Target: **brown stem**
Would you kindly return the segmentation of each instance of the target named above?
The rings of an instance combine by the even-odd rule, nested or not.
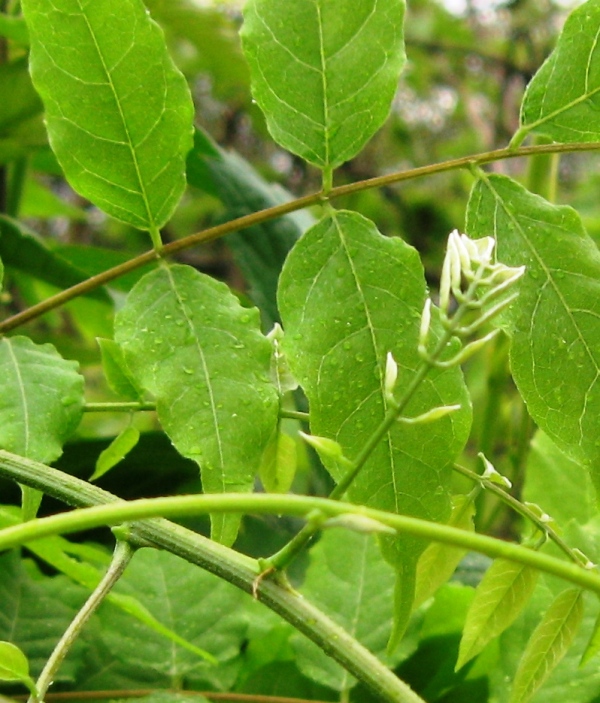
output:
[[[64,701],[84,700],[88,701],[114,699],[139,698],[157,693],[157,689],[141,689],[137,690],[126,689],[122,690],[82,691],[46,693],[44,700],[50,703]],[[172,693],[193,696],[202,696],[212,701],[223,701],[233,703],[327,703],[311,700],[288,697],[253,694],[231,693],[222,693],[206,691],[173,690]],[[25,701],[28,695],[15,695],[6,700]]]
[[[159,250],[149,251],[63,291],[7,319],[0,323],[0,334],[7,332],[113,280],[142,266],[180,251],[221,237],[231,232],[238,231],[316,204],[326,199],[321,192],[305,196],[283,204],[256,212],[204,230],[166,245]],[[365,190],[472,166],[485,164],[501,160],[541,154],[591,151],[600,149],[600,142],[586,143],[539,145],[515,148],[504,148],[385,175],[334,188],[329,191],[327,200]]]

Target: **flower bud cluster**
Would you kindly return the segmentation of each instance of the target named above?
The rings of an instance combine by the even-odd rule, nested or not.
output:
[[[525,267],[510,267],[494,261],[495,240],[491,236],[473,240],[455,230],[450,235],[441,275],[439,308],[442,325],[452,337],[463,339],[472,335],[518,297],[517,291],[508,296],[501,295],[523,275]],[[439,367],[447,367],[461,364],[498,333],[498,329],[465,345],[450,360],[440,361],[429,353],[429,338],[431,319],[431,300],[427,298],[422,314],[419,339],[419,353],[421,357]],[[456,303],[456,309],[452,310],[452,298]]]

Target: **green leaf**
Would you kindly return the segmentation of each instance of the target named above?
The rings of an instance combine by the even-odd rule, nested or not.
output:
[[[70,580],[63,576],[48,578],[36,572],[32,565],[21,561],[17,550],[0,556],[0,640],[11,641],[27,655],[33,679],[38,676],[56,644],[84,602],[88,594],[82,587],[73,584]],[[55,682],[74,681],[84,644],[77,640],[58,672]]]
[[[450,578],[465,554],[466,550],[435,542],[428,545],[420,557],[417,568],[416,579],[414,608],[418,607],[436,592],[438,588]],[[475,511],[475,505],[471,496],[465,495],[457,495],[452,497],[452,512],[447,525],[469,531],[474,531],[473,518]]]
[[[245,5],[242,35],[244,52],[250,65],[253,95],[266,115],[268,128],[275,140],[285,148],[323,169],[333,169],[357,154],[387,118],[405,60],[403,40],[404,3],[400,0],[370,0],[358,3],[354,0],[318,0],[314,2],[299,2],[295,0],[250,0]]]
[[[394,572],[382,558],[376,542],[372,535],[360,534],[348,530],[336,529],[324,533],[318,543],[310,552],[310,565],[300,592],[376,655],[384,658],[387,641],[391,632],[393,609]],[[318,683],[339,691],[347,690],[357,682],[325,653],[302,635],[294,634],[291,641],[297,656],[297,664],[301,672]]]
[[[349,460],[357,456],[384,419],[386,408],[384,380],[387,353],[391,351],[399,367],[397,389],[408,386],[421,362],[417,352],[420,318],[427,292],[418,253],[399,239],[383,237],[371,222],[353,212],[332,212],[305,234],[289,255],[280,279],[279,304],[286,333],[282,344],[292,371],[306,392],[310,404],[311,434],[326,437],[339,443]],[[429,374],[406,409],[407,416],[416,416],[441,404],[460,404],[463,409],[429,425],[394,425],[373,452],[348,492],[351,501],[385,510],[444,522],[450,513],[450,463],[463,446],[469,431],[471,412],[460,369],[435,370]],[[386,555],[398,571],[398,623],[407,617],[412,605],[416,562],[425,545],[422,540],[401,536],[383,539]],[[327,461],[327,468],[337,482],[345,470],[335,461]],[[434,318],[433,333],[440,328]]]
[[[512,624],[533,593],[538,575],[537,571],[519,564],[498,558],[491,566],[476,590],[474,599],[468,612],[456,665],[457,670],[482,651],[487,644]]]
[[[74,544],[59,536],[54,536],[27,543],[27,549],[43,561],[70,578],[74,582],[91,590],[97,586],[103,576],[103,572],[93,564],[100,563],[105,569],[111,561],[109,555],[97,548],[90,545],[82,545]],[[155,618],[150,613],[135,597],[113,592],[107,595],[106,600],[146,625],[160,635],[204,658],[211,660],[211,656],[167,628]],[[7,527],[21,523],[20,510],[3,505],[0,509],[0,527]]]
[[[60,456],[63,444],[80,423],[83,407],[83,378],[78,372],[77,362],[64,360],[51,344],[37,345],[25,337],[0,338],[0,371],[3,381],[3,387],[0,399],[0,446],[6,450],[45,463],[50,463]]]
[[[545,433],[538,431],[533,438],[528,456],[522,495],[523,500],[538,504],[564,529],[572,520],[584,525],[597,514],[597,507],[595,493],[589,474],[581,464],[570,459],[553,443]]]
[[[226,208],[224,219],[229,220],[292,200],[290,193],[277,185],[269,183],[245,160],[235,152],[222,150],[202,131],[196,130],[193,151],[188,155],[187,164],[188,183],[219,198]],[[306,211],[298,211],[227,236],[226,241],[233,254],[236,262],[250,286],[250,296],[265,318],[266,329],[279,319],[276,300],[278,280],[285,258],[292,247],[306,229],[314,224],[314,218]]]
[[[101,477],[121,461],[138,443],[140,436],[140,431],[132,425],[127,425],[115,438],[106,449],[101,452],[96,462],[95,470],[89,480],[94,481]]]
[[[225,285],[186,266],[164,266],[142,279],[131,292],[125,307],[118,314],[115,321],[115,339],[122,347],[127,364],[137,383],[155,395],[158,415],[165,430],[180,453],[200,464],[204,492],[250,491],[265,448],[277,424],[279,397],[268,377],[272,348],[270,342],[260,333],[258,310],[243,308]],[[222,515],[212,518],[212,538],[230,544],[235,540],[239,523],[239,517]]]
[[[138,228],[155,232],[169,219],[185,187],[184,167],[186,154],[191,146],[193,107],[188,87],[167,53],[162,32],[148,15],[141,0],[99,0],[84,4],[71,0],[23,0],[22,5],[31,40],[30,66],[33,82],[44,103],[50,143],[69,181],[75,190],[111,215]]]
[[[0,641],[0,680],[6,681],[33,682],[29,676],[29,664],[26,657],[20,649],[14,645],[8,642]]]
[[[207,651],[223,664],[238,656],[246,636],[247,620],[243,605],[245,595],[236,588],[207,572],[169,553],[148,549],[140,549],[136,554],[116,589],[116,594],[134,598],[164,627],[190,643],[197,649]],[[166,688],[173,679],[200,680],[212,666],[196,652],[180,646],[170,645],[166,648],[164,638],[153,634],[148,628],[108,603],[99,608],[97,621],[100,625],[93,634],[86,653],[86,664],[80,676],[80,681],[94,682],[99,688],[107,688],[124,678],[131,682],[145,682]]]
[[[278,493],[287,493],[290,489],[297,469],[297,458],[296,441],[289,435],[279,428],[265,450],[260,466],[259,475],[264,487],[267,492]]]
[[[143,397],[143,390],[136,382],[134,377],[128,369],[123,356],[123,352],[120,346],[113,340],[98,338],[97,340],[101,352],[102,364],[105,377],[110,388],[121,398],[131,401],[140,401]]]
[[[583,593],[580,589],[572,588],[564,591],[555,599],[542,620],[531,636],[518,668],[513,685],[510,703],[526,703],[541,686],[565,654],[577,632],[582,619],[584,610]]]
[[[568,456],[591,467],[594,483],[600,486],[600,449],[597,420],[600,410],[600,252],[585,232],[577,213],[569,207],[552,205],[507,177],[493,175],[480,178],[474,187],[468,206],[467,230],[471,236],[493,235],[498,241],[498,259],[509,266],[526,265],[526,273],[519,283],[519,298],[505,314],[506,327],[511,337],[511,368],[515,381],[533,419]]]
[[[600,53],[598,49],[598,27],[600,23],[600,3],[596,0],[589,0],[572,12],[566,22],[555,49],[536,74],[526,90],[521,109],[521,122],[526,132],[533,130],[539,131],[560,142],[577,142],[596,141],[600,139]]]
[[[21,223],[0,213],[0,254],[6,267],[20,271],[54,286],[63,289],[81,282],[88,278],[85,272],[62,257],[59,252],[55,252],[49,249],[41,238],[34,232]],[[87,292],[85,296],[103,302],[112,304],[112,300],[104,289]]]

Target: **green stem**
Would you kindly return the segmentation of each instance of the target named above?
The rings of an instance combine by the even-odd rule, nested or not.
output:
[[[308,422],[310,418],[310,414],[305,412],[293,410],[280,409],[279,414],[280,418],[297,420],[303,422]]]
[[[363,682],[378,696],[390,703],[426,703],[343,629],[291,589],[282,586],[274,580],[263,580],[257,583],[258,565],[255,560],[168,521],[155,519],[129,525],[128,542],[134,546],[149,546],[166,550],[220,577],[254,596],[304,634],[358,679]],[[97,487],[39,463],[0,450],[0,475],[44,491],[48,495],[76,507],[85,508],[66,514],[84,518],[76,527],[73,523],[66,530],[85,529],[90,517],[98,526],[113,522],[112,518],[98,520],[99,514],[89,511],[107,511],[115,517],[114,523],[123,523],[122,515],[114,515],[113,510],[118,513],[132,505],[121,500]],[[141,510],[149,517],[162,514],[160,507],[147,505]],[[54,530],[59,525],[38,520],[30,524],[44,525],[43,530],[50,528],[50,534],[57,534]],[[6,531],[1,530],[0,550],[7,548]],[[304,514],[308,508],[296,505],[296,514]],[[193,496],[214,499],[220,496]],[[196,515],[204,511],[192,510]],[[44,520],[55,520],[59,515]],[[176,509],[185,507],[179,504]]]
[[[126,402],[118,401],[116,402],[104,402],[86,403],[84,407],[84,412],[125,412],[156,411],[156,403],[152,402],[136,402],[138,401]],[[278,415],[282,418],[298,420],[307,423],[310,417],[308,413],[292,410],[281,409]]]
[[[6,214],[12,217],[18,217],[27,173],[28,160],[25,156],[14,161],[9,172],[10,175],[8,183],[8,187],[6,207]]]
[[[212,513],[281,514],[304,516],[317,511],[328,517],[352,514],[367,517],[405,534],[481,553],[493,558],[501,557],[545,572],[600,595],[600,575],[596,572],[513,543],[429,521],[328,499],[294,495],[256,494],[208,494],[122,501],[100,489],[42,464],[0,450],[0,476],[26,484],[78,507],[90,504],[96,506],[39,519],[0,530],[0,550],[12,548],[43,537],[140,520],[145,521],[129,526],[130,543],[137,546],[158,546],[204,567],[250,593],[255,589],[257,597],[285,617],[303,632],[312,632],[314,641],[313,623],[298,623],[293,616],[307,618],[309,612],[296,608],[298,600],[308,606],[295,592],[265,578],[256,585],[257,565],[256,561],[171,523],[145,520],[158,516],[181,517]],[[325,648],[329,654],[334,648],[330,642]]]
[[[526,519],[530,521],[536,526],[539,531],[543,533],[557,545],[567,556],[572,561],[577,565],[581,565],[581,560],[571,548],[548,524],[543,521],[530,509],[499,486],[484,478],[480,475],[460,465],[456,464],[452,467],[456,472],[461,474],[480,485],[487,491],[493,493],[504,503],[509,506],[516,512]]]
[[[84,412],[125,412],[148,411],[152,411],[156,410],[156,404],[153,402],[139,402],[135,401],[129,402],[119,402],[108,402],[86,403],[84,407]]]
[[[37,691],[37,696],[30,696],[28,703],[36,703],[44,700],[46,692],[52,683],[61,664],[77,638],[92,615],[110,592],[123,573],[132,558],[134,551],[127,542],[118,541],[110,564],[104,576],[66,630],[47,661],[36,683]]]
[[[186,249],[221,237],[229,233],[242,230],[322,202],[323,193],[319,192],[233,220],[188,236],[164,246],[158,251],[153,249],[122,264],[92,277],[0,322],[0,334],[5,333],[54,309],[79,296],[87,293],[123,275],[148,264]],[[381,187],[475,165],[479,166],[496,161],[546,153],[564,153],[590,151],[600,149],[600,142],[588,143],[554,144],[524,147],[514,149],[504,148],[386,175],[332,188],[328,195],[330,199],[373,188]]]

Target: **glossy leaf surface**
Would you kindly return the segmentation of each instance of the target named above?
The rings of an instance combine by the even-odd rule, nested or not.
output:
[[[48,464],[58,458],[62,452],[62,445],[80,422],[83,406],[83,378],[78,372],[78,364],[62,358],[51,344],[37,345],[25,337],[5,337],[0,340],[0,374],[4,383],[0,397],[0,446],[4,449]]]
[[[330,214],[309,230],[290,253],[280,279],[279,304],[285,330],[283,345],[292,372],[306,392],[310,403],[311,433],[339,442],[346,457],[353,460],[385,417],[384,380],[386,356],[391,350],[399,368],[397,387],[398,397],[413,377],[420,362],[417,352],[417,339],[426,290],[422,267],[416,251],[397,238],[384,238],[370,221],[355,213],[341,211]],[[459,368],[429,373],[405,411],[407,416],[415,416],[441,404],[460,404],[463,409],[431,424],[407,426],[396,422],[372,453],[348,492],[350,500],[386,510],[436,520],[446,520],[450,510],[449,485],[450,463],[465,443],[470,423],[470,407]],[[412,605],[416,559],[425,546],[422,541],[402,536],[385,540],[387,556],[396,567],[406,591],[399,590],[403,609]],[[345,470],[333,460],[326,465],[335,480],[339,481]]]
[[[557,665],[568,649],[579,628],[584,612],[583,594],[581,590],[573,588],[564,591],[555,599],[542,620],[532,634],[519,666],[513,685],[510,703],[526,703],[543,683]]]
[[[204,492],[251,491],[263,452],[276,426],[279,402],[277,393],[268,376],[272,346],[260,332],[258,310],[241,308],[238,301],[224,284],[185,266],[163,267],[143,278],[132,291],[124,308],[118,313],[115,323],[115,339],[122,347],[126,362],[137,383],[156,396],[158,415],[165,430],[180,453],[200,464]],[[215,516],[212,522],[213,538],[230,544],[236,537],[239,520],[236,516]]]
[[[589,0],[572,12],[566,22],[555,49],[528,86],[521,109],[521,123],[529,129],[539,131],[560,142],[596,141],[600,139],[600,49],[598,45],[598,28],[600,24],[600,3],[596,0]]]
[[[193,108],[187,84],[168,56],[161,29],[150,19],[141,0],[100,0],[84,3],[73,0],[24,0],[22,7],[28,25],[31,43],[30,67],[33,81],[44,102],[50,143],[73,188],[111,215],[140,229],[157,230],[169,219],[185,187],[184,167],[186,154],[191,146]]]
[[[265,114],[270,132],[279,144],[321,168],[334,168],[358,153],[387,117],[405,59],[403,40],[404,3],[400,0],[370,0],[358,3],[354,0],[318,0],[314,2],[299,2],[295,0],[251,0],[245,5],[242,35],[245,54],[250,65],[253,95]]]
[[[596,486],[600,481],[600,445],[598,441],[598,420],[600,410],[600,253],[584,229],[577,213],[569,207],[552,205],[505,176],[493,175],[479,180],[472,191],[468,209],[467,232],[476,237],[491,235],[497,239],[499,260],[511,266],[526,265],[526,272],[519,285],[519,297],[506,314],[507,329],[512,338],[511,367],[514,378],[531,415],[538,425],[573,459],[590,465]]]
[[[474,599],[468,612],[460,647],[456,669],[460,668],[483,650],[486,645],[511,625],[532,594],[538,577],[538,572],[519,564],[501,559],[497,559],[488,570],[476,590]]]
[[[301,592],[304,597],[308,598],[377,656],[384,657],[386,646],[391,630],[393,611],[394,574],[392,569],[382,558],[376,540],[372,535],[362,534],[342,529],[333,529],[325,532],[318,543],[310,552],[310,564]],[[307,676],[321,684],[339,691],[346,690],[356,683],[352,677],[310,641],[301,635],[293,635],[292,641],[300,670]]]

